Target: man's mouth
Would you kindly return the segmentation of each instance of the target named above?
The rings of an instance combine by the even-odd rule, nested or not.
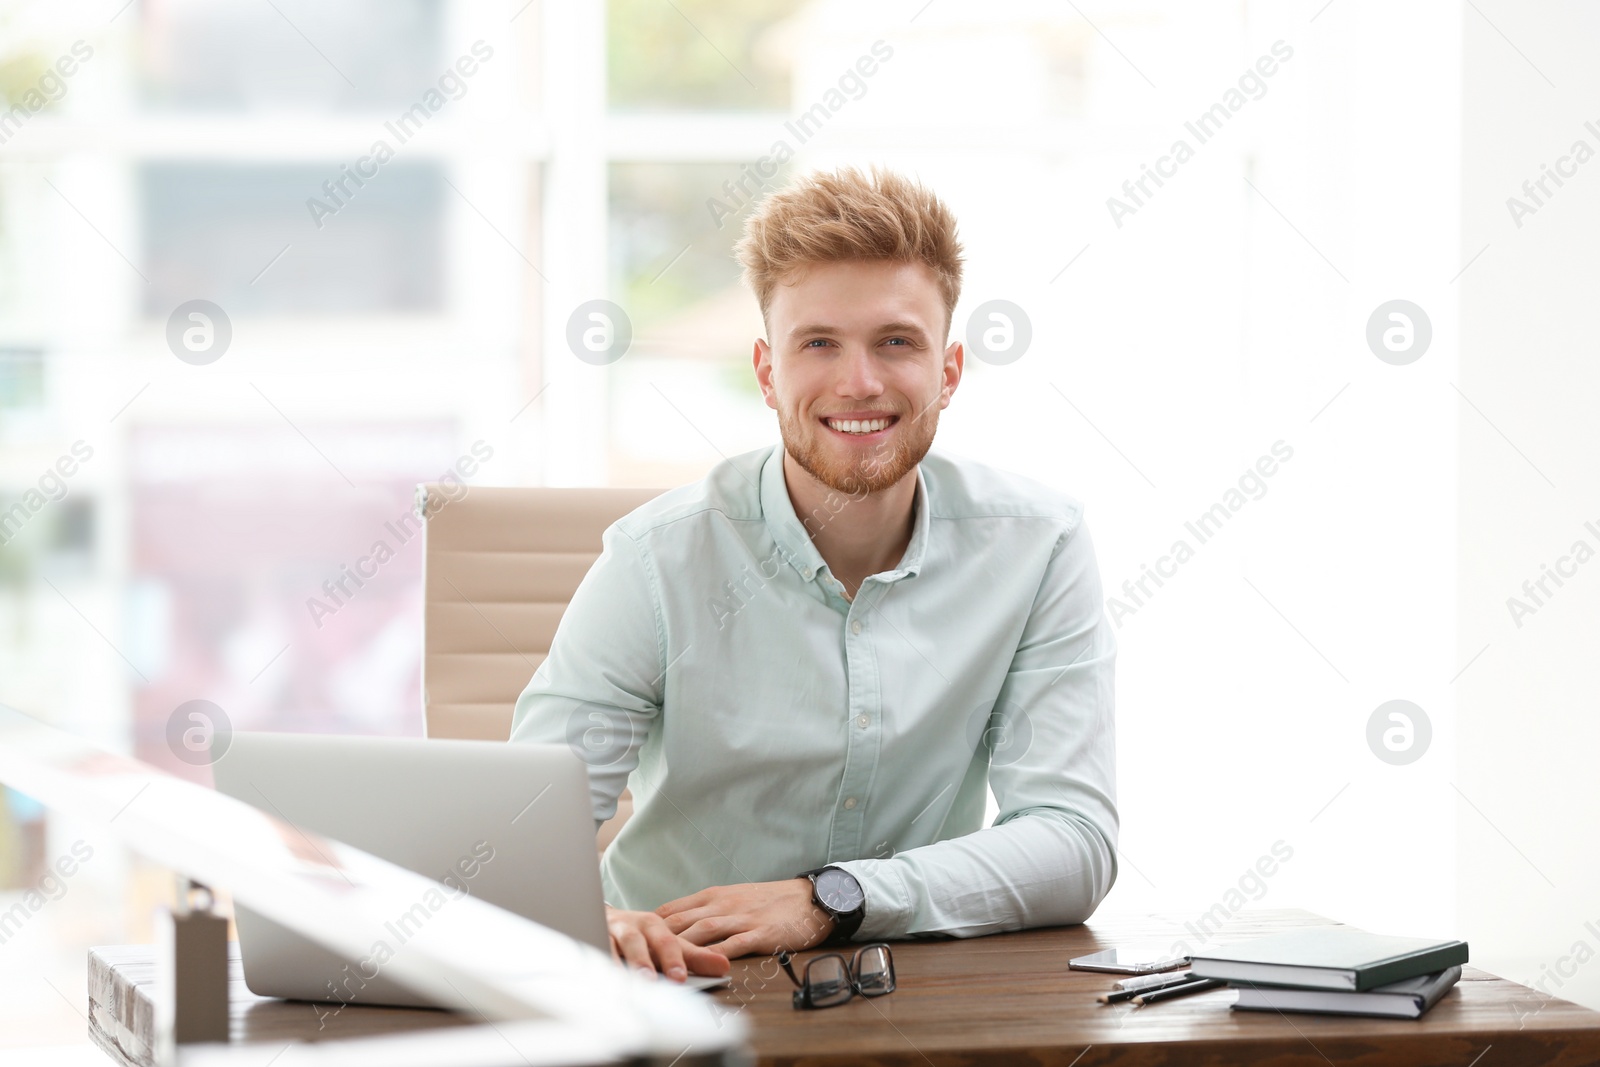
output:
[[[887,414],[869,418],[838,418],[826,417],[821,419],[828,428],[842,435],[853,437],[869,437],[884,432],[898,420],[898,415]]]

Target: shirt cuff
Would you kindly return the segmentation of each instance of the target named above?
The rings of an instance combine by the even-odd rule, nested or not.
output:
[[[865,915],[853,937],[854,942],[904,938],[912,922],[913,910],[910,894],[893,860],[867,859],[828,864],[846,871],[858,881],[865,895]]]

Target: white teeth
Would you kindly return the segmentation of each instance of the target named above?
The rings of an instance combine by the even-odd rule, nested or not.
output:
[[[859,434],[876,432],[886,428],[891,421],[886,418],[868,420],[827,420],[830,427],[842,432]]]

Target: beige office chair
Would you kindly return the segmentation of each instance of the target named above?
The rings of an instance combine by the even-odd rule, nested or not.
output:
[[[425,732],[428,737],[507,740],[515,702],[548,652],[558,621],[578,584],[600,553],[602,533],[612,522],[661,493],[654,489],[469,488],[420,484],[417,502],[424,533],[424,603],[423,696]],[[615,816],[603,825],[596,840],[602,852],[632,812],[631,792],[623,791]]]

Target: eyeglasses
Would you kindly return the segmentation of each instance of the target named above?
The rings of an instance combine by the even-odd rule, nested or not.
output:
[[[793,994],[793,1006],[797,1009],[819,1009],[843,1004],[858,994],[864,997],[880,996],[893,992],[896,987],[895,972],[889,946],[885,943],[877,942],[860,946],[848,962],[842,954],[830,953],[814,957],[806,963],[803,981],[791,966],[792,955],[785,950],[778,952],[777,960],[798,988]]]

